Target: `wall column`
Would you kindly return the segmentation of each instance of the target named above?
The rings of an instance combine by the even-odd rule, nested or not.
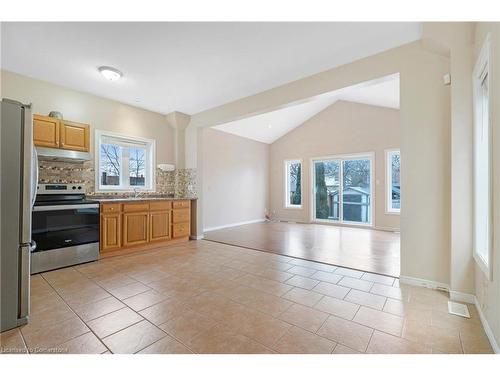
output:
[[[175,164],[177,169],[182,169],[186,168],[185,163],[185,132],[190,122],[191,118],[189,115],[179,112],[172,112],[166,115],[167,123],[173,128],[175,132],[174,137],[174,144]]]
[[[475,23],[431,23],[427,25],[425,37],[428,43],[431,39],[435,46],[440,45],[447,50],[450,56],[450,68],[451,80],[450,93],[451,135],[450,133],[451,151],[450,155],[451,163],[451,182],[450,201],[451,205],[450,238],[450,290],[451,298],[473,303],[472,297],[474,293],[474,263],[472,255],[472,214],[472,199],[473,159],[472,130],[473,124],[472,91],[473,47]]]
[[[191,124],[186,129],[184,133],[185,155],[185,167],[196,169],[196,192],[197,196],[196,217],[196,221],[193,230],[197,238],[202,238],[204,225],[203,214],[203,160],[202,156],[203,138],[203,127],[197,127]]]

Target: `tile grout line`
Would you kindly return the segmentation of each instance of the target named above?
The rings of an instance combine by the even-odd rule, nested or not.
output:
[[[331,314],[318,310],[318,311],[328,315],[325,319],[325,320],[317,330],[313,332],[313,331],[307,329],[297,325],[293,323],[288,322],[280,318],[283,314],[293,307],[294,304],[297,304],[293,302],[291,306],[290,306],[276,317],[275,319],[288,324],[292,326],[316,335],[320,337],[323,337],[317,334],[317,333],[323,325],[328,320],[331,315]],[[312,308],[308,306],[304,306],[310,308]],[[305,305],[300,305],[303,306]]]
[[[464,345],[463,347],[462,333],[460,329],[458,330],[459,332],[458,331],[459,335],[459,339],[462,353],[460,354],[465,354]]]
[[[59,293],[49,281],[45,278],[43,274],[41,274],[41,276],[45,281],[54,291],[61,299],[66,305],[78,318],[95,336],[107,350],[113,353],[110,349],[101,339],[87,324],[73,309],[67,302]],[[72,267],[70,267],[70,269],[75,269]],[[80,337],[82,335],[80,335],[76,337]]]
[[[156,305],[165,301],[169,299],[170,297],[165,300],[159,302],[145,308],[141,310],[137,311],[132,308],[125,303],[125,307],[121,308],[129,308],[137,314],[143,319],[141,320],[121,329],[106,336],[102,339],[93,331],[88,327],[103,344],[111,353],[113,353],[110,348],[109,348],[104,344],[103,339],[104,339],[135,325],[142,321],[146,321],[151,324],[155,327],[163,332],[169,337],[170,337],[181,344],[187,347],[191,352],[196,353],[190,347],[176,338],[173,337],[166,332],[157,325],[148,319],[139,312]],[[134,353],[135,354],[163,339],[165,337],[162,337],[149,345],[141,349]],[[92,320],[98,319],[102,317],[113,313],[122,309],[119,309],[112,312],[103,315]],[[122,303],[124,301],[114,295],[111,295]],[[141,282],[142,281],[137,280],[137,282],[149,287],[148,285]],[[85,275],[88,279],[98,285],[95,281]],[[130,298],[136,296],[140,294],[148,292],[146,291],[127,298]],[[155,289],[150,287],[150,289],[155,290]],[[120,274],[119,270],[117,270]]]
[[[160,326],[152,322],[145,317],[143,318],[166,334],[185,346],[193,352],[193,353],[197,353],[189,344],[171,335],[167,332],[163,330]],[[198,314],[215,321],[217,323],[213,326],[224,325],[224,322],[217,321],[212,318],[206,316],[196,311],[189,306],[186,305],[187,308]],[[273,349],[268,347],[260,342],[236,330],[237,333],[253,341],[258,343],[268,349],[274,351]],[[260,312],[245,305],[224,296],[221,296],[236,303],[243,307],[248,308],[258,313]],[[190,341],[190,342],[203,333],[204,331],[195,335]],[[171,318],[159,325],[162,325],[176,318]],[[207,290],[199,294],[200,295],[206,293],[212,293],[211,291]],[[271,319],[278,319],[273,317],[269,315]],[[268,314],[265,315],[268,316]]]
[[[111,349],[105,344],[103,340],[108,337],[114,334],[124,330],[133,326],[139,323],[144,320],[146,320],[150,323],[159,328],[140,314],[125,303],[125,306],[119,309],[102,315],[91,320],[92,321],[126,308],[128,308],[138,315],[142,317],[142,321],[136,322],[106,336],[101,339],[83,319],[73,309],[52,285],[42,274],[41,276],[71,310],[87,327],[105,347],[109,351],[113,353]],[[114,298],[123,304],[123,301],[119,298],[114,295],[95,281],[94,278],[90,278],[85,274],[79,271],[73,267],[68,268],[75,270],[81,274],[94,284],[108,293]],[[137,280],[135,281],[148,287],[148,285],[141,282]],[[130,298],[143,293],[147,292],[147,291],[128,297],[126,297]],[[102,300],[91,302],[89,304],[101,301]],[[84,334],[77,336],[78,338]],[[116,271],[122,274],[119,270]],[[124,274],[127,276],[129,274]],[[71,339],[66,341],[73,340]]]
[[[25,348],[26,348],[27,354],[31,354],[30,352],[27,344],[21,329],[19,328],[21,327],[17,327],[18,331],[19,329],[19,333],[21,336],[21,338]],[[29,324],[29,320],[28,323],[26,324]]]
[[[367,351],[373,338],[375,331],[375,330],[373,327],[372,330],[370,338],[368,342],[364,351],[364,353],[367,353]]]
[[[382,307],[382,310],[374,309],[373,310],[382,312],[399,317],[403,319],[403,324],[406,320],[406,317],[402,317],[396,314],[394,314],[383,311],[388,301],[388,299],[385,295],[380,297],[385,297],[384,304]],[[281,298],[286,299],[282,297],[284,294],[280,295],[282,296],[277,296],[273,294],[267,293],[264,291],[260,289],[254,288],[251,286],[241,284],[238,285],[243,285],[253,289],[259,292],[264,293],[268,295],[274,296],[277,298]],[[253,309],[252,307],[242,303],[235,301],[230,298],[223,296],[223,297],[233,301],[250,309],[258,312],[262,312],[261,311]],[[285,312],[281,312],[280,314],[275,317],[271,315],[271,316],[268,317],[271,319],[276,319],[280,321],[282,321],[279,317]],[[96,284],[101,288],[105,290],[106,290],[95,281],[91,278],[89,278],[85,273],[85,277],[90,280],[95,284]],[[265,276],[257,275],[267,280],[271,280],[277,282],[281,284],[287,285],[286,283],[277,281],[272,279],[267,279]],[[312,308],[313,308],[327,295],[322,295],[321,299],[313,305]],[[375,330],[372,327],[368,327],[374,330],[370,338],[370,339],[368,346],[371,341]],[[328,318],[331,314],[326,313],[328,316],[325,320],[322,325],[318,330],[323,326]],[[370,289],[369,293],[373,295],[377,295],[373,293],[370,293],[372,288],[378,283],[375,283]],[[64,298],[56,291],[56,294],[59,295],[66,304],[67,304]],[[53,290],[54,288],[44,277],[44,281],[48,283],[51,287]],[[136,281],[150,288],[148,284],[145,284],[138,280]],[[348,294],[352,291],[352,287],[347,294],[346,292],[346,294],[343,299],[345,299]],[[463,353],[463,343],[461,339],[462,337],[460,336],[462,351]],[[357,311],[355,315],[357,314],[362,306],[360,304]],[[345,275],[342,275],[342,277],[336,284],[345,277]],[[242,261],[245,263],[254,265],[253,264],[246,261]],[[245,335],[243,335],[254,341],[257,341]],[[299,327],[290,323],[286,322],[292,326]],[[394,337],[398,337],[393,335],[394,334],[386,333]],[[292,302],[300,305],[302,304],[294,301]],[[321,270],[315,270],[314,274],[320,271]],[[397,279],[398,278],[395,278],[394,282],[393,280],[393,286]],[[238,270],[238,269],[228,266],[228,267],[233,269]],[[122,273],[122,271],[118,269],[118,273]],[[151,323],[147,318],[143,318],[147,321]],[[213,263],[207,262],[206,263],[211,265]],[[144,293],[148,291],[136,294],[137,295]],[[321,336],[320,336],[315,333],[312,333],[320,337],[323,337]],[[159,328],[157,325],[153,324],[155,327]],[[293,305],[293,303],[290,307],[285,310],[286,311]],[[181,340],[176,340],[178,341],[182,344]],[[77,271],[82,274],[84,274],[78,270]],[[181,279],[186,280],[182,276]],[[123,300],[118,299],[121,303],[122,301]],[[304,331],[310,332],[312,332],[308,330]],[[171,337],[168,333],[166,334],[170,337]],[[283,339],[282,338],[281,336],[279,340]],[[367,308],[372,308],[368,306],[367,306]],[[73,309],[69,308],[74,312]],[[345,319],[341,317],[340,317],[338,318]],[[116,298],[114,295],[112,297]],[[23,339],[24,341],[24,337],[22,335]],[[401,337],[399,337],[399,338],[405,339]],[[307,277],[305,278],[309,278],[311,277]],[[384,285],[386,284],[382,284],[380,285]],[[311,306],[307,306],[307,307],[311,307]],[[298,327],[300,328],[302,329],[304,328]],[[285,262],[282,263],[286,264]],[[238,277],[234,278],[237,279]],[[130,298],[133,297],[132,295]],[[161,303],[161,300],[160,302],[157,303]],[[75,315],[79,316],[78,314]],[[86,325],[85,321],[84,324]],[[139,323],[137,322],[138,323],[133,323],[135,324]],[[93,332],[92,330],[89,331]],[[81,336],[76,336],[78,337],[82,336],[80,335]],[[176,339],[175,337],[172,338]],[[266,347],[265,345],[262,346]],[[150,307],[154,305],[149,306]],[[156,342],[159,340],[155,341]]]

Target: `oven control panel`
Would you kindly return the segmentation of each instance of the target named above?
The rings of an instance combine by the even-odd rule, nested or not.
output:
[[[37,189],[37,194],[85,194],[85,186],[82,184],[38,184]]]

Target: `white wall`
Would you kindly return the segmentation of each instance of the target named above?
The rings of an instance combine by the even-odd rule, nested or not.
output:
[[[203,149],[202,153],[203,165],[203,207],[204,229],[208,229],[256,220],[263,219],[268,206],[269,168],[269,145],[213,129],[203,129]]]
[[[491,41],[492,53],[490,62],[491,66],[490,105],[492,105],[492,113],[491,122],[493,133],[493,228],[493,279],[491,282],[476,264],[475,268],[475,280],[476,296],[479,306],[482,311],[490,329],[495,338],[497,345],[500,345],[500,198],[498,193],[500,190],[500,107],[498,104],[500,100],[500,23],[478,23],[476,28],[474,61],[475,61],[482,46],[487,33],[491,33]]]
[[[401,244],[401,275],[449,284],[450,272],[450,91],[443,84],[442,78],[450,69],[449,57],[427,48],[420,42],[415,42],[308,77],[284,85],[192,116],[190,124],[186,130],[186,163],[188,167],[196,166],[198,159],[198,147],[203,148],[199,143],[198,129],[208,127],[280,108],[323,93],[393,74],[400,72],[400,110],[402,169],[401,179],[402,185]]]
[[[400,148],[400,135],[399,110],[343,101],[338,101],[305,122],[273,143],[270,150],[271,169],[270,180],[270,198],[272,211],[278,218],[302,222],[309,222],[311,218],[311,158],[333,155],[360,153],[375,153],[374,169],[375,173],[373,205],[374,205],[373,225],[377,228],[399,230],[400,224],[399,215],[387,214],[386,209],[385,149]],[[299,159],[303,161],[302,186],[302,208],[297,209],[284,208],[284,163],[285,159]]]
[[[33,103],[33,113],[46,115],[51,111],[60,111],[66,120],[91,124],[91,150],[94,145],[94,130],[97,129],[110,131],[123,134],[148,138],[156,140],[156,163],[174,163],[174,131],[167,123],[164,115],[145,110],[107,99],[69,89],[43,81],[34,79],[7,71],[1,70],[1,91],[3,96],[26,103]]]

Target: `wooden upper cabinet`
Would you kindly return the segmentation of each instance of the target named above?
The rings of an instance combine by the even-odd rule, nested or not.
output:
[[[38,115],[33,115],[33,139],[35,146],[55,148],[59,148],[59,120],[51,117]]]
[[[171,228],[170,215],[171,211],[169,210],[167,211],[159,211],[150,213],[150,219],[149,223],[150,227],[150,241],[156,241],[169,240],[171,236]]]
[[[77,151],[88,152],[90,149],[90,125],[63,120],[47,116],[35,115],[33,117],[33,138],[35,146],[54,148],[58,148]]]
[[[90,126],[87,124],[82,124],[68,121],[64,120],[60,120],[60,148],[69,150],[80,151],[88,152],[90,143]]]

